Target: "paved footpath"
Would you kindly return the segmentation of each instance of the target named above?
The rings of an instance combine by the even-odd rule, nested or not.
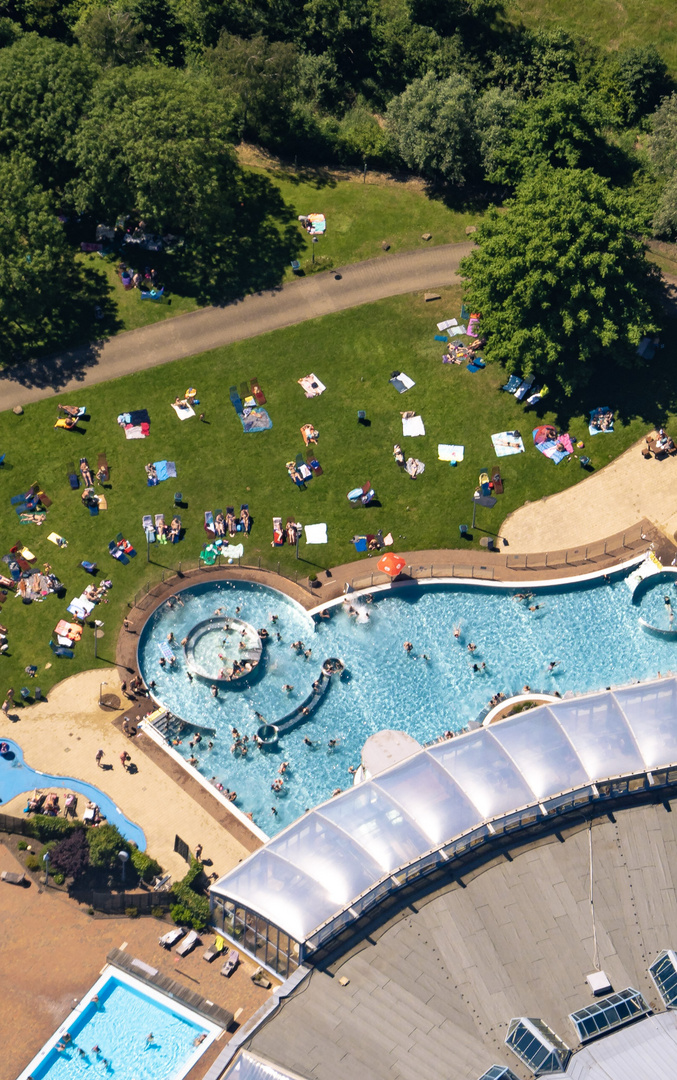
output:
[[[274,290],[256,294],[224,307],[210,307],[117,335],[98,345],[85,346],[14,369],[0,378],[0,411],[40,400],[56,393],[78,389],[200,353],[304,321],[389,297],[422,290],[433,290],[456,282],[459,261],[472,250],[472,242],[462,242],[385,256],[299,279]]]

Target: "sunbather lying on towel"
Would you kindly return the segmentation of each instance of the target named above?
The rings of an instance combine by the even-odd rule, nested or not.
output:
[[[478,337],[472,341],[468,347],[469,350],[473,352],[477,352],[486,345],[486,339]]]
[[[94,479],[86,458],[80,458],[80,471],[86,486],[93,486],[94,483]]]
[[[181,399],[177,396],[174,403],[172,403],[174,407],[184,409],[190,408],[188,401],[185,399]]]
[[[400,466],[404,466],[405,460],[403,452],[399,444],[395,444],[393,448],[393,455],[397,464]]]
[[[145,470],[149,479],[152,480],[157,480],[157,472],[154,465],[151,462],[145,465]]]
[[[68,416],[77,418],[79,416],[80,412],[79,408],[74,406],[59,404],[58,408],[65,412]]]
[[[226,532],[226,523],[224,517],[222,513],[218,513],[215,518],[214,523],[214,529],[215,535],[220,537],[224,537]]]

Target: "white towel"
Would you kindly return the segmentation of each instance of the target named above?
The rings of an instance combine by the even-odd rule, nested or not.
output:
[[[318,523],[316,524],[306,525],[304,531],[307,544],[324,544],[328,542],[327,533],[327,527],[326,523]]]
[[[320,381],[314,373],[311,374],[298,380],[308,398],[321,395],[326,389],[325,385]]]
[[[425,435],[425,430],[423,421],[421,416],[416,416],[411,418],[402,418],[403,437],[410,437],[421,436]]]
[[[221,554],[229,560],[240,558],[244,555],[244,547],[242,543],[235,545],[229,545],[221,549]]]
[[[463,460],[464,454],[464,445],[446,444],[438,444],[438,459],[442,461],[451,461],[453,460],[459,462]]]
[[[172,407],[181,421],[191,417],[195,416],[195,412],[190,405],[182,406],[172,403]]]
[[[437,326],[438,330],[444,331],[451,327],[458,325],[457,319],[450,319],[438,323]]]
[[[403,372],[400,372],[397,378],[405,387],[407,390],[415,386],[415,382]]]

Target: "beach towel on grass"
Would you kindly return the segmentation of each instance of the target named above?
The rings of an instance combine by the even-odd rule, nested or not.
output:
[[[464,457],[464,445],[448,444],[438,444],[438,459],[441,461],[452,461],[461,462]]]
[[[415,382],[403,372],[398,372],[397,374],[390,378],[389,382],[399,393],[403,393],[407,390],[415,386]]]
[[[454,318],[437,323],[437,329],[442,332],[447,330],[448,328],[458,326],[458,321]]]
[[[53,532],[48,535],[47,539],[59,547],[66,547],[68,543],[64,538],[55,532]]]
[[[421,416],[415,416],[413,417],[403,417],[402,420],[403,436],[408,437],[425,436],[425,431],[424,424]]]
[[[608,427],[604,428],[596,427],[595,422],[599,416],[610,413],[611,409],[608,407],[600,407],[591,411],[590,414],[589,433],[592,436],[602,433],[613,433],[613,419]]]
[[[320,381],[314,373],[313,373],[298,380],[298,382],[303,388],[307,398],[310,398],[321,395],[326,389],[325,385]]]
[[[536,444],[536,448],[545,456],[552,460],[555,464],[559,464],[564,458],[568,457],[568,451],[559,447],[559,443],[553,440],[547,440],[543,442]]]
[[[243,544],[238,544],[236,545],[230,545],[221,548],[221,557],[229,560],[240,559],[244,553],[244,548]]]
[[[239,416],[245,433],[257,432],[267,430],[273,428],[273,423],[266,409],[258,407],[251,409],[245,409]]]
[[[128,425],[124,427],[126,439],[130,440],[133,439],[143,439],[149,436],[149,425],[142,425],[136,426],[132,425]]]
[[[519,431],[506,431],[493,434],[491,438],[497,457],[503,457],[525,452],[524,444]]]
[[[177,476],[177,472],[175,463],[171,461],[163,460],[152,463],[156,471],[158,483]]]
[[[325,233],[326,229],[326,219],[324,214],[318,213],[312,213],[308,215],[308,220],[311,224],[310,234],[312,235]]]
[[[182,420],[195,416],[195,412],[191,406],[189,405],[182,406],[172,402],[172,407],[176,413],[177,417]]]
[[[508,381],[501,389],[513,395],[517,389],[521,386],[523,380],[521,376],[514,375],[510,375]]]
[[[327,527],[326,523],[318,523],[304,526],[305,539],[307,544],[325,544],[328,542],[327,533]]]
[[[467,328],[463,325],[457,325],[449,328],[448,332],[450,336],[467,335]]]

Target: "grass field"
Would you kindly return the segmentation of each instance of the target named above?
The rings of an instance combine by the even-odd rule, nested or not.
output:
[[[528,26],[534,28],[542,27],[561,28],[574,37],[582,37],[596,45],[611,50],[640,45],[655,44],[672,74],[677,74],[677,6],[664,0],[568,0],[564,3],[560,0],[512,0],[508,5],[508,14],[516,21],[520,19]]]
[[[580,481],[584,475],[575,460],[555,466],[534,449],[530,430],[552,414],[530,412],[498,388],[506,378],[497,367],[472,375],[463,367],[441,364],[442,345],[433,341],[436,321],[459,314],[459,290],[447,289],[440,304],[426,306],[418,296],[401,297],[330,316],[188,360],[180,361],[77,392],[69,402],[86,406],[91,416],[80,434],[54,429],[55,398],[29,406],[23,416],[0,413],[0,451],[8,455],[0,473],[0,547],[4,553],[20,540],[36,555],[39,566],[48,561],[68,589],[65,601],[50,595],[42,604],[24,605],[10,595],[0,615],[0,622],[9,628],[10,653],[0,657],[0,672],[7,686],[23,686],[25,665],[37,663],[42,690],[71,673],[94,666],[92,631],[88,629],[73,661],[53,660],[47,643],[68,602],[91,580],[77,565],[82,558],[95,561],[114,584],[109,605],[96,611],[106,624],[98,664],[113,663],[116,637],[129,598],[182,559],[195,563],[205,539],[203,511],[249,502],[254,527],[245,545],[245,559],[301,574],[357,559],[351,536],[392,530],[396,550],[458,547],[460,523],[471,523],[473,493],[481,469],[496,464],[490,433],[518,428],[524,436],[527,453],[500,461],[506,489],[493,511],[482,511],[477,525],[498,532],[505,515],[517,507]],[[67,483],[67,463],[85,456],[94,467],[100,451],[106,451],[111,470],[108,510],[92,518]],[[269,431],[246,435],[228,399],[228,387],[256,375],[261,381],[274,427]],[[567,425],[573,436],[584,439],[596,469],[604,465],[645,432],[648,418],[619,421],[615,434],[589,440],[582,416]],[[300,563],[292,547],[271,549],[272,515],[328,524],[328,546],[300,546]],[[186,536],[179,545],[152,546],[148,565],[141,515],[162,512],[171,519],[174,491],[181,490],[188,507],[181,511]],[[304,449],[299,427],[310,421],[321,431],[317,455],[325,472],[301,492],[290,481],[284,464]],[[44,526],[20,525],[8,502],[37,479],[53,501]],[[151,415],[149,439],[128,442],[115,419],[120,412],[144,407]],[[208,423],[178,420],[169,404],[189,386],[196,386]],[[176,461],[178,476],[153,488],[146,487],[145,462],[166,459]],[[425,473],[413,482],[395,463],[391,451],[396,442],[427,465]],[[120,531],[138,548],[138,556],[124,567],[108,556],[107,545]],[[425,420],[426,437],[403,440],[400,412],[412,408]],[[437,442],[462,443],[466,448],[466,460],[455,468],[437,460]],[[346,492],[370,479],[378,499],[372,507],[352,507]],[[327,386],[326,394],[308,401],[296,380],[312,370]],[[401,396],[387,382],[395,369],[403,369],[417,385]],[[70,545],[61,551],[46,539],[52,529],[66,537]],[[365,409],[370,426],[358,426],[357,409]]]

